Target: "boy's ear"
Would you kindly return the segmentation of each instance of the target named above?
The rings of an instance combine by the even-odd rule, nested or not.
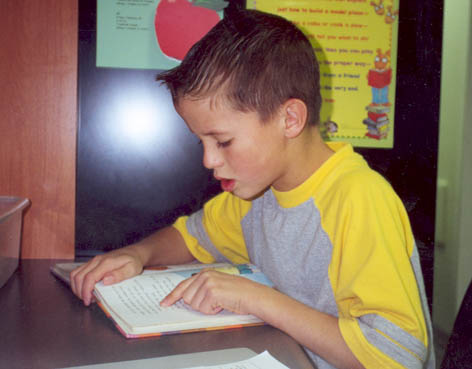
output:
[[[282,111],[283,117],[285,121],[285,136],[288,138],[294,138],[298,136],[303,130],[307,122],[307,106],[302,100],[293,98],[288,100],[283,104]]]

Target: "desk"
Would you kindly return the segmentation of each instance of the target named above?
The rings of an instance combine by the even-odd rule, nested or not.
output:
[[[96,304],[87,308],[75,297],[67,286],[55,278],[49,271],[50,266],[61,260],[22,260],[19,268],[0,291],[0,368],[54,368],[131,360],[224,349],[235,347],[246,347],[258,353],[267,350],[280,361],[292,369],[303,369],[314,368],[303,350],[295,341],[281,331],[269,326],[241,328],[225,331],[200,332],[132,340],[124,338]]]

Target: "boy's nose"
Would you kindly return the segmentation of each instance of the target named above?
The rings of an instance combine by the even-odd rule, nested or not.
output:
[[[217,147],[213,148],[207,147],[210,145],[204,145],[203,152],[203,164],[205,168],[209,169],[213,169],[221,166],[223,162],[220,153],[219,154]]]

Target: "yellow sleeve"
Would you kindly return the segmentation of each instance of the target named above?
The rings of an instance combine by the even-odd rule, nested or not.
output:
[[[346,342],[355,355],[366,368],[377,368],[384,367],[393,368],[416,367],[422,368],[427,355],[428,337],[419,288],[412,262],[416,252],[414,241],[407,214],[400,200],[386,181],[375,172],[365,171],[365,178],[344,178],[342,187],[331,201],[339,202],[340,206],[329,206],[337,209],[337,214],[327,214],[323,217],[326,229],[333,241],[333,253],[329,273],[339,312],[339,327]]]
[[[230,193],[224,192],[210,200],[205,204],[202,210],[189,216],[179,218],[173,225],[181,234],[189,250],[196,259],[204,263],[209,263],[227,261],[238,264],[247,263],[249,260],[242,232],[241,224],[241,220],[250,208],[250,202],[238,198]]]

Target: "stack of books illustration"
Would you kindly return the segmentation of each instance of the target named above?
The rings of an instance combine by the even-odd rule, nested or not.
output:
[[[367,131],[366,136],[377,140],[384,139],[387,137],[389,130],[389,119],[387,115],[390,111],[390,108],[387,106],[376,106],[370,105],[365,108],[368,112],[367,118],[363,120],[363,124],[367,125]]]

